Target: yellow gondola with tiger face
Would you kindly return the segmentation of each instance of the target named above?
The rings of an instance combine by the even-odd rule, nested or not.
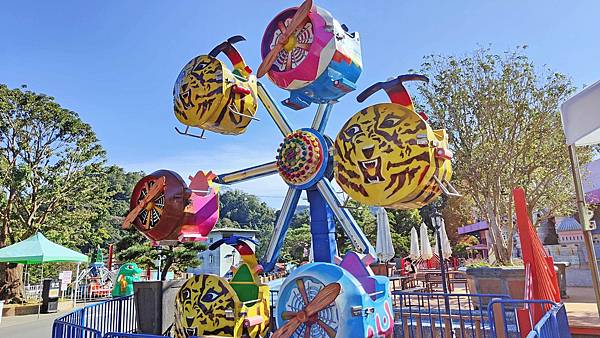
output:
[[[376,84],[368,88],[356,98],[361,102],[381,88],[386,91],[392,102],[372,105],[356,113],[342,128],[335,139],[335,177],[342,189],[352,198],[361,203],[399,209],[419,208],[429,203],[443,192],[452,195],[459,194],[449,183],[452,174],[451,163],[452,154],[448,147],[448,138],[445,130],[433,130],[421,114],[415,112],[411,98],[401,82],[413,80],[427,81],[426,77],[419,75],[403,75],[391,81]]]
[[[234,43],[245,40],[240,36],[235,36],[216,47],[207,55],[201,55],[188,62],[178,76],[173,90],[175,115],[179,121],[187,126],[186,131],[178,133],[196,136],[187,133],[188,127],[195,127],[223,134],[234,135],[243,133],[249,124],[253,120],[257,110],[257,78],[251,74],[252,70],[247,66],[238,51],[233,47]],[[233,70],[229,70],[221,60],[215,58],[221,51],[229,58],[233,65]]]
[[[230,280],[211,274],[204,274],[195,276],[187,280],[180,289],[175,298],[175,319],[173,329],[173,338],[185,338],[193,336],[210,336],[243,338],[258,338],[267,336],[270,325],[270,289],[268,285],[261,283],[259,275],[263,268],[258,263],[250,242],[256,244],[253,239],[234,235],[216,241],[209,246],[209,250],[213,250],[224,244],[232,245],[238,252],[243,262],[239,264]]]

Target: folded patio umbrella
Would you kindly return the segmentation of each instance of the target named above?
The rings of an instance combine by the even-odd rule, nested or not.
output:
[[[419,239],[417,231],[414,227],[411,229],[410,250],[409,257],[414,261],[420,258],[421,256],[419,245]]]
[[[445,223],[442,223],[441,231],[440,235],[442,248],[442,254],[444,259],[446,259],[450,258],[452,254],[452,250],[451,246],[445,227]]]
[[[426,224],[422,223],[420,228],[421,250],[421,259],[426,260],[430,260],[433,256],[433,252],[429,241]]]
[[[377,215],[377,234],[376,249],[376,253],[380,261],[385,263],[392,259],[395,255],[395,251],[393,246],[389,224],[389,220],[385,208],[381,207],[377,209],[376,217]]]

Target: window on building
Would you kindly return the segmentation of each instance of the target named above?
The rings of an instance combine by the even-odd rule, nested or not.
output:
[[[210,255],[209,256],[209,264],[213,264],[214,262],[214,258],[212,254]]]

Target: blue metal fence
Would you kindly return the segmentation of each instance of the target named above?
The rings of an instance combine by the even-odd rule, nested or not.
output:
[[[451,294],[392,291],[396,329],[402,337],[410,338],[417,337],[472,337],[477,338],[520,337],[516,308],[543,304],[549,309],[540,321],[531,324],[533,328],[527,337],[560,338],[570,338],[567,316],[564,305],[546,301],[526,301],[509,299],[507,295],[489,294]],[[124,297],[110,300],[86,306],[61,317],[54,322],[52,334],[52,338],[156,338],[161,336],[135,333],[137,328],[135,307],[133,297]],[[276,298],[277,294],[272,294],[272,299]],[[271,306],[274,311],[275,302]],[[530,313],[529,321],[533,318]]]
[[[472,337],[493,338],[486,305],[494,299],[508,299],[508,295],[492,294],[453,294],[393,291],[392,296],[394,307],[396,330],[402,331],[401,336],[408,338],[419,337]]]
[[[488,306],[488,313],[492,330],[494,337],[521,337],[519,326],[519,320],[529,321],[526,323],[520,323],[533,328],[526,337],[561,338],[571,338],[566,310],[564,304],[558,304],[551,301],[543,300],[525,300],[503,299],[494,299]],[[533,308],[536,306],[543,306],[545,313],[537,323],[533,322]],[[517,309],[522,309],[527,316],[517,317]]]
[[[131,333],[135,332],[137,327],[136,316],[136,311],[133,296],[127,297],[117,298],[89,305],[68,314],[54,321],[52,334],[53,338],[101,338],[110,332]]]

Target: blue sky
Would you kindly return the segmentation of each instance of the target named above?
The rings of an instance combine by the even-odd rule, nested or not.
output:
[[[237,45],[249,64],[256,70],[260,61],[259,46],[265,26],[281,10],[296,5],[300,1],[140,1],[24,1],[4,2],[0,14],[0,28],[3,33],[0,45],[0,82],[15,88],[25,83],[32,90],[54,96],[60,104],[79,113],[83,120],[92,125],[108,153],[109,162],[131,170],[152,171],[163,168],[172,169],[186,176],[200,169],[224,172],[272,160],[281,137],[263,108],[259,107],[260,122],[253,122],[245,134],[234,137],[210,133],[205,141],[178,136],[173,129],[178,123],[172,112],[172,86],[182,66],[194,56],[205,53],[229,36],[241,34],[248,40]],[[546,65],[571,77],[576,85],[591,84],[600,78],[600,34],[597,24],[600,1],[359,1],[324,0],[315,2],[330,11],[340,21],[361,34],[364,70],[358,83],[359,90],[347,95],[335,107],[326,132],[334,138],[341,125],[363,106],[355,101],[356,94],[371,84],[419,67],[423,56],[434,53],[460,55],[491,43],[493,50],[501,51],[525,44],[529,46],[527,53],[539,65]],[[243,189],[259,196],[276,208],[280,205],[285,187],[278,177],[270,177],[238,185]],[[286,110],[288,117],[298,129],[309,124],[315,111],[313,107],[298,112]],[[272,85],[265,79],[272,95],[280,100],[286,98],[286,92]],[[382,94],[378,94],[367,103],[386,100]]]

